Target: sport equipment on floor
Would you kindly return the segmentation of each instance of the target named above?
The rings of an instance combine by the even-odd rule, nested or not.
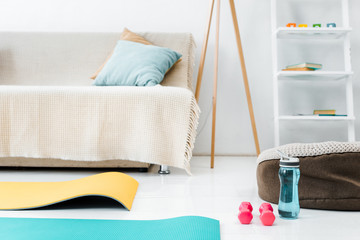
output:
[[[76,198],[88,196],[101,196],[113,199],[122,204],[126,209],[130,210],[137,191],[138,185],[139,183],[133,178],[125,174],[117,172],[107,172],[69,181],[57,182],[0,182],[1,195],[0,200],[0,210],[5,210],[28,209],[42,207]]]
[[[248,224],[252,221],[253,217],[252,212],[253,208],[250,202],[242,202],[239,208],[240,213],[238,214],[238,218],[241,223],[244,224]]]
[[[100,239],[115,240],[115,239],[138,240],[138,239],[145,240],[174,240],[198,240],[202,239],[211,240],[220,240],[220,228],[219,221],[214,219],[196,216],[186,216],[182,217],[159,220],[105,220],[83,219],[56,219],[22,218],[0,218],[0,224],[1,228],[0,235],[0,239],[11,239],[22,240],[37,239],[35,240],[62,239],[91,240]]]
[[[272,226],[275,220],[275,215],[273,213],[273,209],[271,205],[272,204],[266,203],[262,203],[259,209],[260,215],[260,219],[263,224],[263,225],[268,226]]]

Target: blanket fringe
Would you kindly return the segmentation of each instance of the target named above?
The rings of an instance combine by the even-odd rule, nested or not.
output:
[[[191,108],[190,112],[188,129],[187,138],[185,149],[184,162],[184,168],[189,175],[192,175],[190,169],[190,161],[192,157],[192,151],[194,147],[195,140],[197,133],[197,129],[199,121],[200,111],[200,109],[198,105],[194,96],[193,96],[191,100]]]

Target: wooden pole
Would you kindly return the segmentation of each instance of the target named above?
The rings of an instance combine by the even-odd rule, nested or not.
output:
[[[249,112],[257,155],[260,155],[260,150],[255,120],[253,108],[247,75],[243,51],[241,41],[239,28],[235,9],[234,0],[229,0],[237,45],[241,66],[244,84]],[[211,150],[211,168],[214,168],[215,144],[216,111],[217,97],[218,71],[219,42],[220,13],[220,0],[218,0],[217,4],[216,23],[216,35],[214,65],[213,97],[212,102],[213,107],[212,116],[212,127]],[[199,97],[202,79],[205,60],[206,56],[208,41],[212,18],[214,5],[215,0],[210,0],[210,4],[207,25],[203,42],[199,66],[195,95],[196,100],[198,101]]]
[[[207,48],[208,41],[211,24],[212,16],[213,12],[214,2],[216,0],[210,0],[210,5],[209,9],[208,20],[204,38],[201,54],[198,73],[197,80],[195,95],[195,98],[198,102],[200,92],[201,84],[203,73],[204,66]]]
[[[246,69],[243,51],[242,47],[238,22],[235,9],[234,0],[229,0],[231,11],[234,28],[236,39],[238,50],[238,54],[239,54],[242,72],[244,84],[247,100],[248,107],[251,121],[253,134],[254,138],[257,155],[261,154],[260,153],[260,150],[258,138],[257,133],[255,120],[252,102],[249,87]]]
[[[214,164],[215,144],[215,137],[216,117],[216,113],[217,93],[218,73],[218,66],[219,46],[219,37],[220,17],[220,0],[217,0],[216,24],[216,33],[215,46],[214,67],[214,71],[213,92],[213,101],[212,122],[212,129],[211,150],[211,168],[214,168]]]

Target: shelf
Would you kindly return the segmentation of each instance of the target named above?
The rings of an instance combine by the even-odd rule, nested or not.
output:
[[[282,125],[298,125],[299,131],[302,123],[309,126],[318,124],[330,123],[347,125],[347,137],[350,142],[355,141],[355,124],[353,90],[351,59],[351,44],[350,40],[352,29],[349,25],[349,0],[340,0],[336,7],[338,13],[335,19],[343,19],[337,22],[338,27],[327,27],[325,23],[331,21],[320,16],[317,21],[322,23],[322,27],[318,28],[314,28],[312,24],[305,28],[301,27],[285,27],[288,22],[295,21],[290,15],[284,13],[284,9],[296,9],[299,5],[311,3],[300,0],[295,2],[298,5],[289,6],[283,4],[288,1],[271,0],[271,32],[273,64],[273,75],[274,121],[274,132],[275,146],[280,146],[282,131]],[[344,108],[349,116],[325,116],[313,115],[312,111],[308,111],[309,114],[297,114],[304,113],[295,108],[297,105],[289,94],[295,87],[300,87],[304,91],[315,87],[319,87],[323,88],[323,97],[330,101],[327,106],[333,105],[341,99],[345,104]],[[302,58],[310,55],[313,59],[299,61],[313,61],[322,63],[329,62],[343,65],[343,68],[333,68],[328,63],[326,68],[313,71],[282,71],[287,61],[292,61],[296,58]],[[309,91],[309,95],[317,97],[310,97],[304,100],[308,106],[318,106],[321,99],[317,96],[315,91]],[[330,89],[339,88],[345,93],[341,98],[337,99],[332,98],[331,92],[326,91],[328,86]],[[301,16],[302,11],[294,11],[292,15],[296,14],[295,19],[302,19],[310,24],[313,19],[306,19],[307,14]],[[290,109],[295,106],[294,112],[286,112],[282,113],[281,109]],[[330,51],[335,54],[332,56],[327,56],[326,51]],[[284,91],[289,93],[283,96],[279,93]],[[316,135],[316,130],[314,127],[314,135]],[[337,50],[333,52],[333,47]],[[315,50],[321,48],[319,52]],[[325,0],[321,3],[325,4]],[[282,19],[279,23],[278,19]],[[328,126],[330,130],[332,126]]]
[[[338,71],[323,71],[320,70],[316,71],[281,71],[277,72],[277,76],[279,80],[304,80],[310,81],[308,80],[315,81],[330,81],[339,80],[350,77],[353,73],[354,72]]]
[[[279,120],[306,120],[325,121],[354,121],[355,119],[355,117],[343,116],[306,116],[299,116],[285,115],[281,115],[283,116],[279,116]]]
[[[311,28],[313,27],[305,28],[304,28],[282,27],[281,27],[277,29],[275,33],[279,39],[338,39],[345,36],[345,35],[353,30],[349,27],[347,28]]]

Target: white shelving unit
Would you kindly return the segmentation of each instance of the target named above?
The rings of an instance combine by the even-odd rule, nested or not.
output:
[[[274,116],[275,146],[280,146],[280,126],[282,121],[334,121],[338,122],[343,121],[347,122],[348,134],[348,141],[355,141],[355,120],[353,106],[353,92],[351,60],[350,51],[350,33],[352,29],[349,25],[349,11],[348,0],[341,0],[342,12],[342,22],[343,26],[334,28],[315,28],[309,27],[307,28],[279,27],[277,21],[277,8],[278,0],[271,0],[272,32],[273,71],[273,83],[274,105]],[[280,115],[279,110],[279,82],[284,81],[304,81],[304,83],[311,81],[320,81],[325,85],[327,81],[337,81],[342,80],[346,87],[346,106],[347,116],[302,116]],[[278,45],[279,39],[300,39],[304,41],[316,39],[341,39],[343,42],[344,64],[344,70],[340,71],[310,71],[306,72],[300,71],[281,71],[278,65]]]

